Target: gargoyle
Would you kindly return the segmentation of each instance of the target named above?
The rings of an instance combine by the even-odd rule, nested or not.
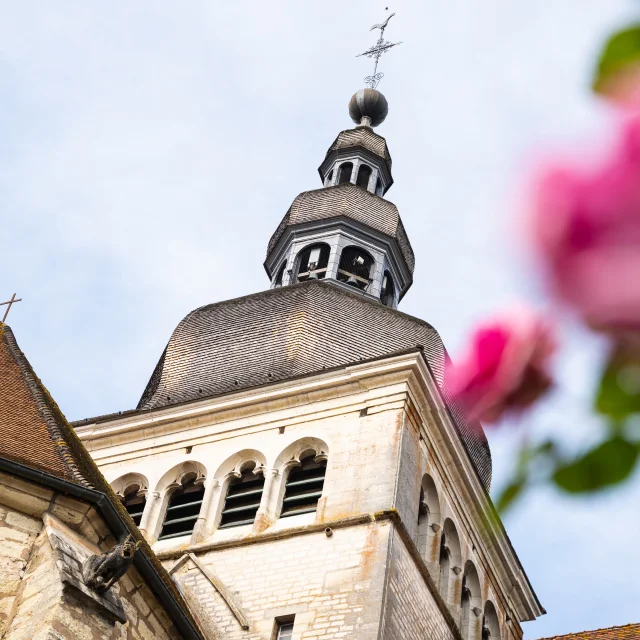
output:
[[[85,585],[97,593],[104,593],[124,575],[133,561],[135,552],[139,548],[140,542],[135,542],[132,535],[128,535],[124,542],[115,546],[111,550],[99,555],[91,555],[82,565],[82,575]]]

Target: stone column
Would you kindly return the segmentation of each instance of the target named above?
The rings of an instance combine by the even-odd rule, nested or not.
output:
[[[374,167],[372,167],[372,174],[371,174],[367,188],[370,192],[375,194],[376,193],[375,188],[377,180],[379,173],[378,169]]]
[[[155,510],[156,503],[160,497],[160,492],[147,492],[147,498],[139,526],[139,530],[147,542],[150,542],[149,526],[152,521],[153,513]]]
[[[200,513],[196,521],[192,534],[191,543],[196,544],[202,541],[210,535],[209,527],[207,527],[207,521],[210,521],[210,513],[212,500],[215,489],[220,485],[216,479],[212,479],[205,481],[205,490],[201,507]]]
[[[264,471],[265,478],[265,482],[259,508],[256,514],[256,521],[258,524],[259,528],[266,528],[274,519],[274,511],[272,508],[272,495],[275,478],[278,476],[278,470],[274,468]]]
[[[359,159],[354,159],[353,162],[353,166],[352,173],[350,181],[351,183],[356,184],[357,176],[359,168],[359,167],[361,163]]]
[[[325,239],[330,246],[330,251],[325,278],[337,279],[337,273],[340,250],[339,236],[335,236]]]

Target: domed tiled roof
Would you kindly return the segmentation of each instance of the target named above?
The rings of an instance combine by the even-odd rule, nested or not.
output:
[[[267,255],[269,255],[288,226],[343,216],[351,219],[393,238],[397,241],[410,272],[413,273],[415,265],[415,256],[396,207],[393,203],[351,183],[304,192],[298,195],[269,241]]]
[[[356,147],[360,147],[378,156],[387,163],[389,169],[391,171],[392,161],[385,138],[377,134],[367,127],[357,127],[357,128],[345,130],[339,133],[337,137],[328,150],[327,155],[337,150]]]
[[[437,382],[441,387],[447,355],[438,333],[427,323],[325,282],[310,280],[305,282],[199,308],[187,315],[175,330],[139,402],[138,409],[152,409],[316,373],[421,347]],[[489,488],[491,476],[491,454],[480,424],[468,425],[453,402],[447,401],[460,435],[485,487]]]

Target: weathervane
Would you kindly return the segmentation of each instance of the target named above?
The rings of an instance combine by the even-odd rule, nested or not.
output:
[[[13,304],[18,302],[22,300],[23,299],[16,299],[16,294],[14,293],[9,301],[4,302],[0,304],[0,306],[8,305],[4,315],[1,323],[4,323]]]
[[[375,45],[368,50],[356,56],[357,57],[366,56],[375,60],[373,75],[365,77],[365,84],[374,90],[377,86],[385,74],[377,72],[379,58],[390,49],[395,46],[403,43],[401,42],[393,43],[384,40],[384,32],[390,20],[396,13],[391,13],[384,22],[373,25],[370,30],[380,29],[380,36]]]

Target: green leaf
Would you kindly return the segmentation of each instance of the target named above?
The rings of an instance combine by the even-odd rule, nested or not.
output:
[[[605,84],[616,74],[631,66],[640,64],[640,24],[636,24],[616,33],[608,40],[601,54],[593,80],[593,87],[595,91],[602,92]]]
[[[496,509],[500,514],[504,514],[513,504],[517,497],[521,494],[525,487],[526,483],[524,478],[520,478],[507,485],[500,494],[497,500]]]
[[[593,492],[619,483],[628,478],[635,466],[638,456],[638,447],[620,437],[614,437],[590,451],[576,461],[558,468],[553,477],[555,484],[562,489],[570,493],[580,493]]]
[[[601,380],[596,401],[596,408],[598,412],[618,420],[635,413],[640,413],[640,358],[637,353],[623,347],[618,347],[613,352]]]

